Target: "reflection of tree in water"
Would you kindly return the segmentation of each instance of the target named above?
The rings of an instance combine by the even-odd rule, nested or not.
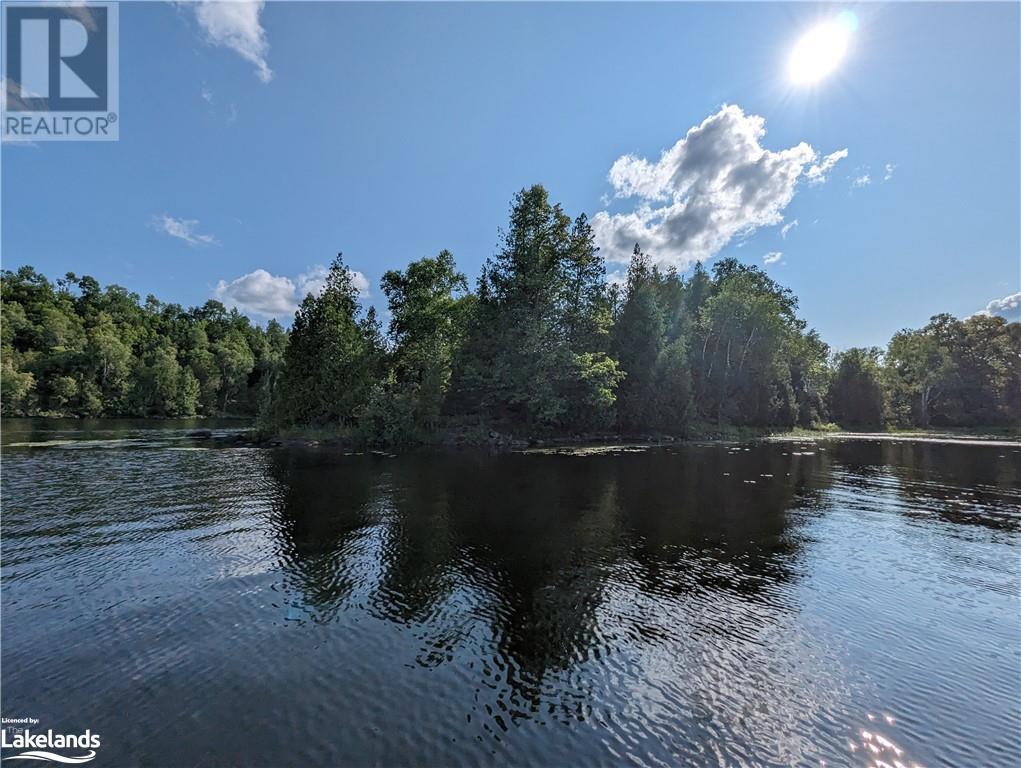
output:
[[[571,674],[574,667],[628,642],[654,642],[665,621],[646,621],[607,594],[677,595],[696,589],[754,599],[763,588],[791,578],[790,564],[799,545],[785,514],[798,494],[811,494],[825,473],[822,456],[793,458],[771,448],[733,454],[724,448],[689,448],[605,456],[438,454],[408,455],[392,461],[280,453],[273,472],[284,488],[279,533],[284,566],[320,617],[331,617],[361,584],[371,587],[366,606],[374,615],[413,628],[422,641],[421,665],[441,664],[467,654],[483,681],[501,694],[509,717],[537,707],[550,674],[569,677],[578,687],[570,703],[562,703],[570,685],[554,684],[563,706],[584,705],[589,677]]]
[[[882,440],[877,441],[855,440],[837,442],[834,446],[834,458],[848,473],[845,483],[869,492],[864,498],[873,499],[886,491],[890,508],[909,516],[936,516],[948,522],[1016,532],[1021,525],[1017,511],[1021,495],[1021,455],[1016,446],[1006,446]]]
[[[370,598],[371,611],[382,618],[414,626],[424,644],[418,662],[427,666],[450,661],[463,646],[471,646],[473,657],[483,655],[481,676],[532,692],[534,699],[545,672],[584,658],[593,644],[604,554],[614,535],[613,520],[605,520],[607,480],[593,475],[584,462],[552,462],[528,457],[473,454],[426,454],[406,457],[389,465],[392,511],[381,557],[382,572],[378,588]]]
[[[675,589],[683,592],[696,586],[754,598],[764,584],[790,580],[794,557],[800,545],[797,532],[791,527],[789,512],[793,507],[809,505],[822,486],[829,483],[828,459],[824,453],[796,457],[773,446],[757,446],[748,450],[719,446],[697,448],[682,447],[672,451],[630,457],[634,466],[619,465],[616,474],[621,508],[625,510],[631,541],[630,557],[643,572],[643,580],[652,592]]]
[[[281,487],[281,496],[276,511],[280,562],[288,578],[287,586],[303,594],[304,609],[319,620],[329,619],[344,607],[342,603],[366,577],[360,570],[362,564],[357,554],[366,543],[368,531],[380,521],[380,513],[371,506],[378,469],[373,462],[357,456],[339,458],[335,455],[301,451],[274,451],[270,465],[272,475]]]
[[[393,473],[389,501],[392,506],[384,548],[380,554],[382,574],[378,588],[370,598],[371,610],[378,616],[401,624],[424,623],[432,619],[439,605],[457,586],[458,541],[451,527],[449,482],[444,471],[450,459],[443,456],[420,455],[390,463],[388,470]]]
[[[530,704],[538,700],[543,679],[549,671],[565,669],[588,658],[603,642],[598,635],[597,611],[603,600],[603,587],[617,534],[611,480],[584,460],[542,456],[510,456],[491,461],[471,474],[462,472],[450,474],[452,512],[461,545],[473,567],[488,574],[487,589],[491,599],[484,609],[496,647],[496,660],[507,664],[500,676]]]

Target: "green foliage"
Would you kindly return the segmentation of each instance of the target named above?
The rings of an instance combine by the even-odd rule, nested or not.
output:
[[[134,377],[134,386],[131,396],[134,412],[144,416],[175,416],[179,394],[178,389],[181,377],[181,369],[176,357],[175,350],[168,340],[161,339],[156,348],[152,350],[137,364]]]
[[[797,425],[806,428],[818,427],[827,422],[828,416],[825,400],[832,372],[828,363],[829,347],[821,339],[816,331],[812,330],[806,333],[799,333],[791,339],[787,350],[789,365],[791,387],[794,393],[797,412]]]
[[[225,336],[213,344],[210,350],[219,376],[220,388],[220,412],[227,412],[229,404],[247,387],[247,378],[255,366],[255,355],[242,333],[232,328]]]
[[[271,371],[278,370],[287,334],[274,322],[263,332],[236,311],[228,312],[218,301],[188,310],[173,304],[165,305],[150,296],[141,304],[138,296],[112,284],[104,290],[93,277],[68,274],[54,284],[28,266],[2,274],[2,334],[0,338],[0,383],[3,415],[112,416],[162,417],[256,412],[259,393]]]
[[[363,441],[370,444],[407,446],[427,441],[432,434],[431,427],[424,420],[418,406],[429,399],[421,395],[421,384],[413,381],[397,382],[392,369],[385,379],[374,384],[365,405],[358,409],[356,434]]]
[[[617,417],[619,426],[626,431],[654,428],[658,423],[657,393],[659,387],[658,364],[663,348],[666,329],[664,314],[657,291],[658,274],[651,268],[648,256],[636,245],[629,267],[624,300],[613,329],[612,350],[625,376],[618,389]]]
[[[35,387],[35,379],[32,373],[18,370],[13,353],[9,351],[2,352],[3,358],[0,362],[0,395],[2,395],[2,410],[4,414],[17,415],[27,415],[33,412],[33,402],[30,397]]]
[[[389,378],[373,391],[370,411],[375,414],[386,414],[385,434],[392,435],[388,442],[416,442],[427,439],[439,426],[450,382],[454,357],[463,345],[467,321],[473,309],[473,297],[468,296],[466,278],[457,271],[452,254],[443,250],[436,258],[424,258],[411,263],[404,272],[392,270],[384,274],[381,285],[388,302],[391,317],[389,335],[392,346]]]
[[[797,300],[789,289],[781,287],[758,268],[741,264],[733,259],[724,259],[715,266],[708,297],[701,301],[692,344],[696,411],[701,419],[715,418],[718,425],[729,423],[759,426],[793,426],[798,420],[798,395],[791,369],[793,351],[803,347],[801,340],[805,323],[796,317]]]
[[[385,273],[380,284],[391,315],[385,338],[372,308],[363,311],[349,271],[339,254],[330,267],[323,293],[304,297],[289,332],[273,320],[263,330],[215,300],[187,310],[70,273],[53,283],[29,267],[3,272],[0,335],[0,403],[4,415],[138,416],[151,417],[259,413],[263,429],[317,429],[388,446],[429,442],[447,427],[483,437],[494,429],[522,436],[600,431],[733,434],[776,427],[817,427],[832,420],[843,427],[922,426],[1021,426],[1021,324],[979,314],[964,320],[937,314],[924,328],[897,332],[885,350],[855,348],[833,356],[818,334],[797,317],[797,297],[755,267],[724,258],[709,273],[698,263],[688,278],[658,268],[636,243],[624,286],[607,286],[604,265],[585,215],[570,219],[539,185],[516,194],[499,252],[486,262],[473,295],[448,250]]]
[[[350,272],[339,254],[332,262],[322,294],[305,296],[295,315],[275,405],[275,421],[282,425],[304,424],[354,426],[358,411],[366,404],[381,371],[382,354],[380,332],[372,309],[363,315]]]
[[[1017,424],[1021,421],[1021,346],[1017,323],[1007,323],[1004,318],[976,315],[961,321],[945,313],[933,317],[923,329],[899,331],[890,341],[885,358],[884,374],[891,418],[899,425],[938,426],[959,426]]]
[[[557,387],[566,404],[566,409],[562,424],[569,428],[582,431],[601,430],[612,425],[615,417],[614,408],[617,388],[624,377],[616,361],[603,352],[590,352],[572,353],[566,368]]]
[[[485,265],[479,281],[477,304],[462,351],[455,363],[451,401],[458,416],[477,418],[513,432],[543,432],[584,429],[611,420],[608,407],[585,412],[580,403],[603,403],[619,377],[615,361],[607,355],[611,316],[603,263],[595,248],[591,228],[583,215],[572,222],[559,205],[550,203],[545,188],[534,186],[519,193],[513,200],[510,225],[499,253]]]
[[[891,340],[887,349],[885,371],[887,380],[891,413],[898,423],[915,423],[923,427],[929,426],[933,408],[940,398],[946,394],[947,384],[951,382],[955,373],[953,362],[948,350],[932,335],[923,331],[899,331]]]
[[[880,359],[881,351],[877,348],[852,348],[835,356],[835,369],[828,393],[830,413],[835,422],[842,427],[853,428],[877,428],[882,426],[884,419],[884,396],[881,381]]]
[[[271,409],[284,368],[286,351],[288,344],[288,334],[281,324],[275,320],[271,320],[267,325],[264,339],[265,343],[261,350],[261,354],[257,356],[256,369],[256,374],[260,383],[257,397],[258,407],[260,414],[268,413]]]
[[[678,434],[684,431],[688,425],[693,410],[691,369],[688,357],[687,339],[680,337],[666,345],[657,361],[657,371],[656,426],[669,433]]]
[[[629,269],[627,283],[613,329],[613,352],[627,376],[618,390],[618,426],[625,431],[649,430],[682,433],[692,421],[715,421],[718,428],[728,424],[755,426],[814,424],[826,417],[823,396],[827,380],[826,345],[796,317],[797,302],[793,295],[757,269],[727,258],[716,265],[712,278],[698,264],[687,283],[671,271],[664,274],[650,264],[650,260],[636,244]]]

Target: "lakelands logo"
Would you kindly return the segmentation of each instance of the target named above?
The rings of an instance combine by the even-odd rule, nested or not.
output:
[[[70,765],[87,763],[94,759],[101,744],[100,736],[87,729],[82,734],[67,734],[55,733],[51,728],[43,733],[33,733],[30,727],[19,727],[23,724],[28,726],[37,725],[39,721],[35,718],[3,718],[3,727],[0,731],[0,748],[7,750],[13,749],[22,751],[16,754],[3,756],[3,761],[16,760],[42,761]],[[76,750],[79,754],[68,754],[54,752],[51,750]]]
[[[118,8],[116,3],[4,3],[2,18],[4,89],[3,96],[2,133],[4,141],[79,140],[116,140],[119,136],[118,113]]]

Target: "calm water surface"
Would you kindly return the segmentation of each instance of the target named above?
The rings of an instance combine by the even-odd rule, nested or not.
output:
[[[473,765],[876,765],[1016,766],[1021,763],[1021,446],[862,441],[685,446],[590,453],[346,455],[334,451],[228,448],[188,438],[183,425],[49,425],[4,423],[2,578],[2,708],[4,717],[33,716],[62,733],[90,729],[103,735],[96,766]]]

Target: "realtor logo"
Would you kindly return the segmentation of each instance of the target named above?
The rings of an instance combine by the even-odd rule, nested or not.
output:
[[[68,4],[64,3],[4,3],[2,20],[4,49],[3,137],[5,141],[74,140],[116,140],[118,136],[117,4],[113,3]]]

